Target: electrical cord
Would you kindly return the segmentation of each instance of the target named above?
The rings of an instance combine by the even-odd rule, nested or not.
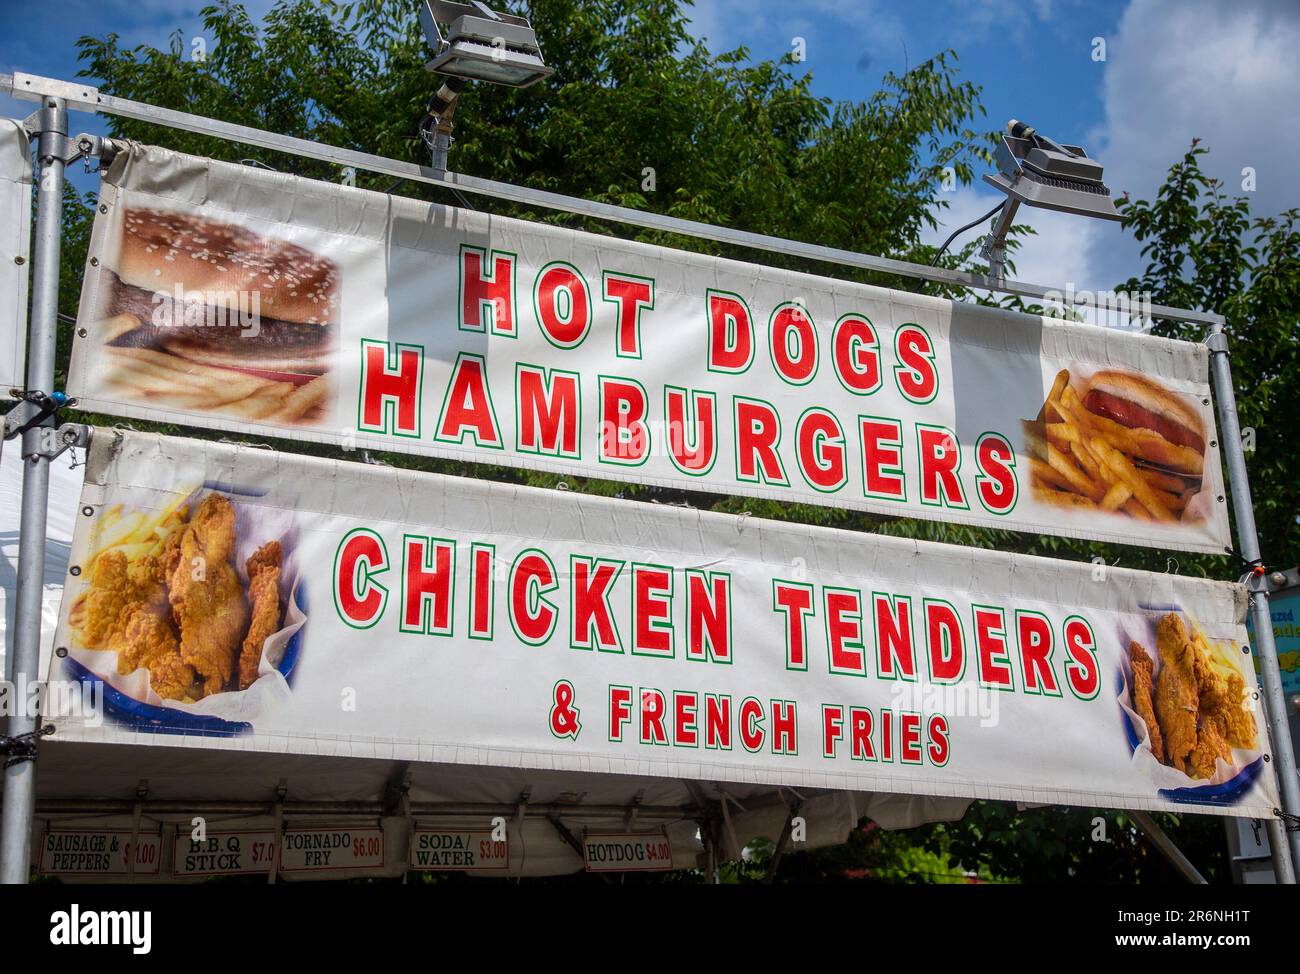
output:
[[[936,266],[938,261],[953,240],[962,233],[989,219],[1000,211],[1007,204],[1005,199],[989,211],[967,224],[954,230],[944,242],[933,257],[930,266]]]

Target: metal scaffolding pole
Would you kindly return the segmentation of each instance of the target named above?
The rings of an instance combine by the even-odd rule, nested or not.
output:
[[[1283,812],[1291,816],[1300,816],[1300,790],[1287,715],[1286,704],[1268,604],[1268,591],[1266,577],[1256,570],[1248,576],[1249,605],[1263,686],[1265,710]],[[1219,418],[1223,454],[1227,467],[1240,556],[1250,565],[1260,567],[1262,563],[1228,353],[1228,341],[1222,324],[1215,324],[1207,344]],[[1268,830],[1277,882],[1296,884],[1295,862],[1300,861],[1300,833],[1286,828],[1281,818],[1276,816],[1268,821]]]
[[[66,104],[62,98],[45,97],[37,114],[39,179],[27,374],[27,390],[53,393],[61,245],[61,226],[65,160],[68,156],[68,120]],[[47,508],[50,458],[42,453],[46,429],[56,424],[52,414],[23,434],[22,453],[24,460],[17,580],[17,598],[12,675],[16,686],[30,686],[39,676]],[[21,884],[28,882],[36,774],[34,754],[13,761],[5,768],[2,819],[0,823],[0,883]],[[9,737],[31,734],[37,730],[39,717],[19,709],[9,716]]]

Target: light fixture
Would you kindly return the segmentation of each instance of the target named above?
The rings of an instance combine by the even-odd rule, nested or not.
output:
[[[420,11],[421,28],[435,57],[425,65],[429,71],[448,76],[432,100],[419,127],[420,133],[431,152],[433,169],[446,172],[455,107],[460,93],[471,80],[480,80],[516,88],[528,87],[555,72],[544,63],[536,35],[527,19],[514,15],[497,13],[478,0],[463,4],[444,0],[423,0]]]
[[[1103,167],[1080,146],[1057,143],[1023,122],[1012,119],[995,152],[998,173],[984,175],[983,180],[1008,195],[995,228],[983,242],[980,253],[990,264],[990,276],[999,280],[1005,277],[1006,238],[1017,210],[1021,204],[1096,218],[1117,221],[1122,219],[1112,202],[1109,190],[1103,182]]]
[[[478,80],[519,88],[527,87],[554,73],[554,69],[544,63],[536,35],[527,19],[516,15],[497,13],[478,0],[466,4],[439,0],[423,0],[420,16],[422,29],[435,57],[425,66],[433,72],[471,80]],[[446,36],[439,25],[446,25]]]

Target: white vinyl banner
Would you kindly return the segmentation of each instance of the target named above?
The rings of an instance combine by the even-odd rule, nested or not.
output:
[[[30,259],[31,214],[33,182],[29,137],[19,121],[0,118],[0,386],[25,388],[25,349]]]
[[[665,486],[1128,543],[1223,553],[1229,538],[1204,347],[791,272],[416,201],[138,146],[119,154],[103,183],[85,280],[70,390],[87,408],[126,416]]]
[[[254,447],[98,429],[92,442],[51,670],[50,712],[58,740],[125,742],[814,787],[861,791],[1268,816],[1277,800],[1243,625],[1244,589],[1235,584],[1008,554],[272,452]],[[341,858],[383,855],[366,836],[305,835],[285,842],[281,868],[333,868]],[[458,852],[443,836],[426,851]]]

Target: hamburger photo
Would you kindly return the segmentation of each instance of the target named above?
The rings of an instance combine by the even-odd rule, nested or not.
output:
[[[107,376],[114,392],[149,404],[277,422],[306,423],[322,421],[329,385],[327,378],[338,340],[339,272],[336,263],[300,246],[233,224],[189,213],[129,207],[123,211],[115,266],[103,269],[104,315],[99,331],[107,354]]]

